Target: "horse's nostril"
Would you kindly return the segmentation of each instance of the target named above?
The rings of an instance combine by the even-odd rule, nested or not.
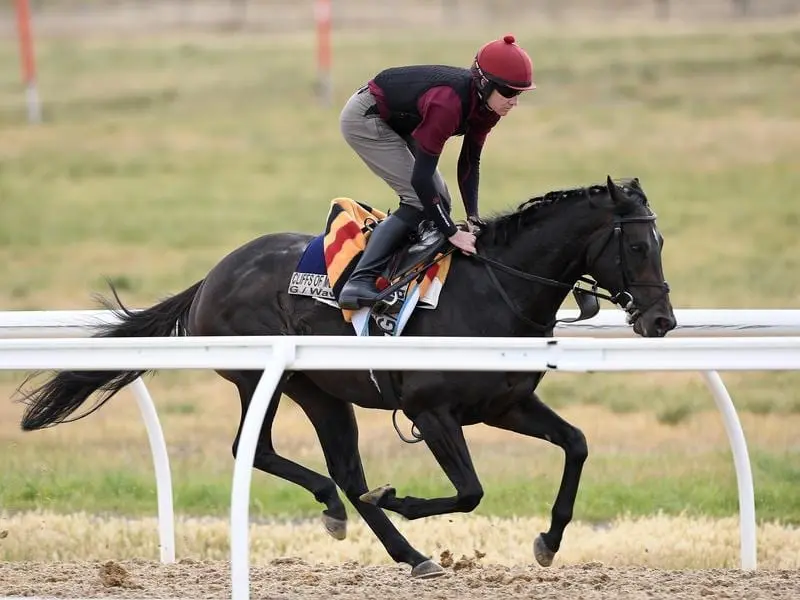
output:
[[[655,324],[657,328],[665,333],[674,329],[676,325],[675,319],[667,317],[659,317],[655,320]]]

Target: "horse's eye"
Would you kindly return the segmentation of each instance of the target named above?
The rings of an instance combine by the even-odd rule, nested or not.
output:
[[[632,244],[630,245],[630,249],[633,253],[640,254],[645,253],[647,248],[646,244],[640,243],[635,243],[637,244]]]

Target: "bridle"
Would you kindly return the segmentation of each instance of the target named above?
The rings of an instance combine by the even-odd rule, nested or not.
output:
[[[670,291],[669,284],[664,280],[660,282],[648,282],[634,280],[630,278],[624,250],[624,234],[623,225],[627,223],[655,222],[657,216],[654,214],[630,217],[615,217],[613,230],[603,245],[598,255],[602,254],[605,248],[613,238],[617,240],[618,253],[615,262],[619,268],[622,278],[623,288],[621,292],[617,293],[611,301],[620,306],[628,313],[628,323],[633,324],[645,313],[662,300]],[[645,306],[637,306],[633,297],[629,290],[634,287],[655,287],[661,289],[661,294]],[[591,269],[591,260],[588,265]]]
[[[476,253],[473,257],[484,263],[491,281],[505,302],[516,317],[530,326],[542,332],[550,331],[558,322],[571,323],[585,320],[594,317],[599,310],[599,299],[607,300],[626,311],[628,324],[634,324],[639,318],[668,294],[670,289],[666,280],[659,283],[638,281],[631,278],[626,264],[623,240],[625,224],[647,222],[653,222],[657,219],[655,214],[630,217],[615,217],[612,229],[595,256],[599,257],[613,240],[617,241],[618,253],[615,261],[621,272],[623,285],[621,291],[609,294],[597,291],[599,283],[588,277],[579,277],[576,283],[572,285],[556,280],[528,273],[508,266],[487,256]],[[572,291],[579,308],[579,316],[572,318],[556,319],[544,325],[531,320],[518,309],[497,278],[494,268],[521,279]],[[630,290],[634,287],[657,287],[661,289],[661,294],[646,306],[638,306]],[[589,285],[590,289],[580,287],[579,282]],[[590,268],[593,261],[588,261]]]

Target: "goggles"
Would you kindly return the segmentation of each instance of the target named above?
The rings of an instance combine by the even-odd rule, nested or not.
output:
[[[499,94],[505,98],[509,99],[517,96],[521,94],[523,90],[519,90],[511,88],[506,86],[499,85],[495,87],[495,88]]]

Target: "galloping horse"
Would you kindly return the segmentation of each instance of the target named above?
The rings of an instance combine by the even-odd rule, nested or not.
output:
[[[324,505],[323,520],[326,530],[337,539],[345,538],[347,513],[336,486],[340,487],[395,561],[410,564],[413,577],[440,575],[441,567],[409,544],[382,509],[393,511],[409,519],[474,510],[484,493],[473,466],[462,428],[478,422],[551,442],[565,451],[565,464],[548,531],[541,533],[534,542],[534,554],[540,565],[550,565],[571,519],[587,448],[584,434],[545,405],[534,391],[545,373],[511,372],[392,372],[390,376],[396,394],[383,396],[365,370],[286,373],[279,384],[260,434],[253,467],[300,485]],[[609,177],[604,184],[549,193],[523,203],[515,211],[489,219],[477,241],[478,256],[455,254],[436,309],[416,312],[408,323],[403,335],[464,337],[499,336],[552,336],[557,311],[571,289],[587,274],[611,294],[588,292],[622,306],[637,335],[662,337],[677,326],[661,264],[662,237],[638,178],[615,182]],[[223,258],[200,282],[152,307],[134,312],[126,309],[115,292],[119,324],[101,326],[94,335],[104,337],[166,336],[347,335],[353,332],[339,310],[307,297],[287,294],[287,282],[312,236],[298,233],[274,233],[254,239]],[[456,490],[455,496],[430,499],[399,495],[388,485],[369,492],[359,453],[353,406],[402,411],[412,421]],[[22,420],[23,430],[35,430],[87,416],[142,373],[61,371],[22,398],[28,405]],[[324,453],[330,478],[275,454],[271,430],[281,394],[289,396],[301,407],[314,426]],[[243,420],[261,372],[229,370],[218,373],[238,387]],[[102,392],[91,409],[72,416],[95,391]],[[232,448],[236,455],[241,424]]]

